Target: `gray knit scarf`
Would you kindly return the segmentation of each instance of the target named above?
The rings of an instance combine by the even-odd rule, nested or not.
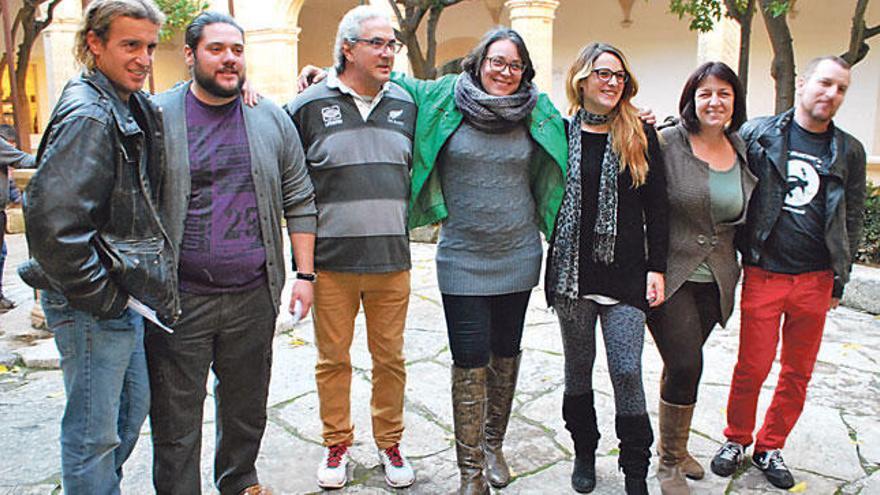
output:
[[[581,108],[572,118],[568,125],[568,146],[569,150],[567,178],[563,200],[558,218],[552,256],[555,279],[555,293],[569,300],[576,300],[578,296],[579,255],[582,193],[581,174],[582,143],[581,132],[582,122],[594,120]],[[594,230],[593,260],[607,265],[613,263],[617,229],[616,223],[618,202],[617,187],[617,178],[620,167],[619,157],[614,151],[612,145],[612,136],[609,134],[601,166],[599,186],[598,208]]]
[[[474,81],[474,77],[468,73],[462,73],[458,76],[455,86],[454,95],[456,105],[471,125],[484,132],[495,133],[507,131],[520,124],[530,115],[537,102],[538,92],[532,83],[523,84],[514,94],[502,96],[495,96],[487,93]]]

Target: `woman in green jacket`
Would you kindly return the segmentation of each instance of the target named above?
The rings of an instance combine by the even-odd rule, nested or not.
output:
[[[511,410],[521,355],[520,344],[529,295],[538,282],[542,258],[541,231],[548,239],[563,196],[567,149],[563,120],[548,98],[531,83],[535,73],[523,39],[513,30],[502,28],[488,32],[462,63],[463,74],[446,76],[434,81],[422,81],[396,74],[392,80],[410,92],[419,108],[413,154],[413,171],[409,220],[410,228],[442,222],[436,258],[438,278],[454,364],[452,370],[452,394],[457,457],[461,476],[460,493],[488,493],[487,477],[491,486],[502,487],[510,483],[510,472],[501,449]]]

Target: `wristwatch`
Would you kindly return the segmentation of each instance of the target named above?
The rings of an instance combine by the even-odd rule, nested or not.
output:
[[[299,280],[305,280],[311,282],[315,282],[317,277],[317,274],[313,272],[313,273],[296,272],[295,278]]]

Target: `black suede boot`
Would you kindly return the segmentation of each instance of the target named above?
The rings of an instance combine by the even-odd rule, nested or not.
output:
[[[563,417],[566,429],[570,432],[574,443],[576,457],[571,478],[572,489],[580,493],[589,493],[593,491],[596,484],[595,461],[595,453],[600,436],[598,429],[592,390],[586,394],[580,395],[563,395]]]
[[[650,449],[653,442],[653,435],[648,414],[632,416],[623,416],[619,415],[615,417],[615,423],[617,435],[620,442],[619,447],[620,452],[618,463],[625,476],[625,494],[630,495],[648,495],[646,481],[651,454]]]

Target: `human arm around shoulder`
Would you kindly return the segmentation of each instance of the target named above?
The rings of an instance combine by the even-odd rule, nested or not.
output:
[[[440,81],[448,77],[456,77],[454,76],[448,76],[435,80],[424,80],[413,77],[397,71],[391,73],[391,81],[400,86],[411,95],[416,105],[420,106],[424,100]]]
[[[72,307],[91,313],[100,318],[111,318],[119,316],[127,303],[128,294],[111,278],[94,245],[99,239],[99,230],[108,217],[108,205],[115,181],[115,159],[120,150],[115,148],[116,136],[112,125],[90,116],[71,115],[50,129],[38,168],[27,189],[28,199],[24,212],[27,228],[26,234],[30,253],[53,282],[60,288]]]

